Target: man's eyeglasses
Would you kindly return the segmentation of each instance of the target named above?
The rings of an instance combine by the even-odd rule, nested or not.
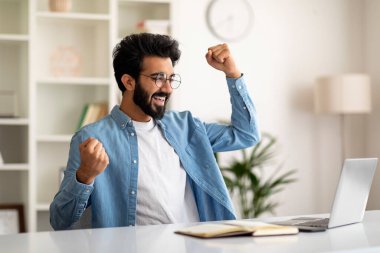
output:
[[[180,86],[181,82],[181,78],[179,74],[174,74],[168,77],[167,77],[166,73],[165,73],[159,72],[161,73],[155,73],[150,75],[140,74],[140,75],[148,77],[155,81],[155,85],[160,88],[165,84],[168,79],[172,89],[176,89]]]

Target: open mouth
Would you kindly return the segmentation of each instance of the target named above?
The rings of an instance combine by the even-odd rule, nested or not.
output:
[[[153,101],[156,105],[163,106],[165,105],[166,97],[168,96],[160,94],[156,94],[152,96],[153,100]]]

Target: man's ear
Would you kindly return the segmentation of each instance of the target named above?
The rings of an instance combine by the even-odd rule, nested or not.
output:
[[[135,88],[135,79],[131,76],[127,74],[123,74],[123,77],[122,75],[121,80],[123,84],[127,91],[133,91]]]

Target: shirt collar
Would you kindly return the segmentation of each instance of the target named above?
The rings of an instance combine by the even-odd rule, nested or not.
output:
[[[123,129],[128,126],[132,126],[132,121],[130,117],[125,114],[125,113],[121,111],[120,107],[117,105],[115,105],[111,111],[111,117],[117,122],[120,127],[121,128]]]
[[[133,123],[131,118],[122,111],[121,110],[119,106],[120,105],[115,105],[111,111],[111,116],[117,123],[120,127],[121,128],[123,129],[128,126],[133,126]],[[155,123],[159,125],[161,128],[165,128],[165,124],[161,121],[163,120],[155,120]]]

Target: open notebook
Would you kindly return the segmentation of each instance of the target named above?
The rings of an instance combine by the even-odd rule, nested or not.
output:
[[[234,220],[232,221],[228,221],[221,223],[208,223],[185,228],[175,231],[175,233],[193,236],[203,238],[213,238],[233,236],[241,235],[260,236],[287,235],[298,234],[298,228],[292,226],[288,226],[276,225],[262,222],[245,220]]]

